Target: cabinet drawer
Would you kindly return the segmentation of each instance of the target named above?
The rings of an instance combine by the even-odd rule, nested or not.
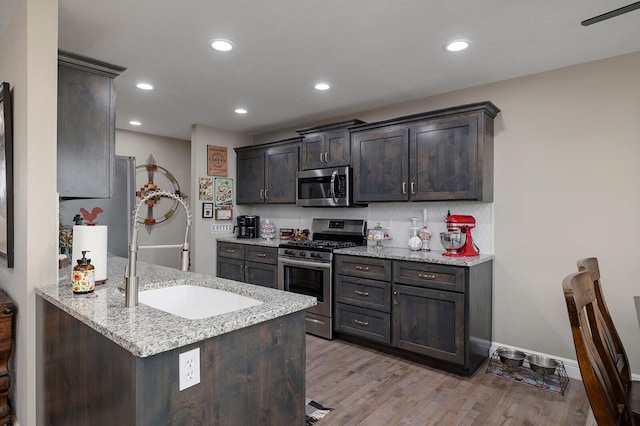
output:
[[[390,343],[390,314],[337,303],[336,306],[336,331],[360,336],[372,340],[384,343]]]
[[[461,292],[465,292],[465,277],[466,269],[463,267],[459,267],[416,262],[400,262],[394,262],[393,275],[393,279],[394,283],[399,283],[422,287],[451,291]]]
[[[244,246],[240,244],[220,242],[218,242],[217,247],[217,256],[223,257],[244,260]]]
[[[366,278],[384,281],[391,281],[391,261],[383,259],[354,256],[336,256],[334,265],[336,269],[337,274]]]
[[[336,300],[338,302],[383,311],[389,313],[391,312],[391,283],[341,275],[337,275],[335,280]]]
[[[277,265],[277,248],[254,246],[247,245],[245,248],[245,260],[247,261]]]

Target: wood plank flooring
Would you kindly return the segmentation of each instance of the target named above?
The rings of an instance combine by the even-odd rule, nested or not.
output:
[[[306,392],[308,397],[334,410],[319,422],[317,426],[344,425],[398,425],[407,426],[430,425],[584,425],[589,411],[588,401],[581,382],[571,379],[563,396],[487,374],[485,364],[470,378],[444,372],[337,339],[330,341],[307,334],[307,363]]]

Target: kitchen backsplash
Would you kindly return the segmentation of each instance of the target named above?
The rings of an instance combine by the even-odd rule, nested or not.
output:
[[[428,227],[432,234],[430,249],[439,251],[443,250],[439,237],[440,233],[446,231],[445,220],[448,210],[453,214],[473,215],[476,221],[476,227],[472,231],[473,239],[482,254],[494,254],[494,232],[493,228],[494,218],[494,203],[461,202],[441,203],[383,203],[371,204],[365,208],[304,208],[288,205],[253,206],[250,212],[243,210],[240,214],[250,214],[259,215],[262,221],[267,218],[272,220],[279,230],[281,227],[288,228],[311,229],[312,219],[317,218],[346,219],[363,219],[367,221],[367,226],[373,229],[379,222],[382,227],[387,227],[392,240],[384,242],[385,246],[406,248],[412,224],[411,217],[419,218],[418,225],[422,227],[423,208],[427,208],[428,220]]]

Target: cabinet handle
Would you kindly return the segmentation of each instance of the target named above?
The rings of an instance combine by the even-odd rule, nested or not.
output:
[[[368,292],[364,292],[359,290],[354,290],[355,294],[366,297],[370,295],[369,294]]]
[[[261,199],[264,199],[265,198],[264,195],[265,192],[264,189],[261,189],[260,191],[260,195],[259,195]]]
[[[264,192],[264,199],[268,199],[268,190],[265,189]]]
[[[358,265],[356,265],[355,268],[356,270],[363,271],[369,271],[369,267],[365,267]]]
[[[354,323],[361,326],[365,326],[365,327],[369,325],[369,322],[362,321],[355,319],[354,318]]]
[[[328,163],[329,161],[328,152],[325,152],[324,155],[324,159],[325,163]]]
[[[3,313],[5,315],[11,314],[13,313],[13,309],[9,307],[5,307],[7,308],[4,308]]]
[[[228,253],[235,253],[235,249],[226,249],[225,251]]]
[[[393,304],[396,305],[398,304],[397,297],[397,293],[398,295],[397,291],[393,291]]]
[[[266,256],[266,254],[264,253],[257,253],[256,256],[258,257],[265,258]]]
[[[320,163],[324,163],[324,153],[320,153]]]
[[[415,182],[411,182],[410,186],[411,188],[411,194],[414,195],[415,195]]]
[[[426,274],[418,273],[418,277],[421,278],[429,280],[432,280],[436,278],[436,276],[431,274]]]
[[[403,182],[402,185],[402,194],[405,195],[407,194],[406,187],[406,182]]]

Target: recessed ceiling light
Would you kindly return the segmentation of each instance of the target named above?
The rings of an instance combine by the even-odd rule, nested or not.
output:
[[[128,123],[131,125],[136,126],[140,126],[142,123],[141,122],[136,120],[133,120]]]
[[[218,51],[225,52],[229,51],[233,49],[233,46],[231,42],[227,40],[220,39],[216,39],[211,42],[211,47],[216,50]]]
[[[155,87],[148,83],[141,82],[136,85],[136,87],[142,90],[153,90],[154,88]]]
[[[456,52],[461,51],[466,49],[471,45],[471,41],[467,40],[452,40],[454,41],[447,42],[444,47],[445,50],[451,52]]]
[[[316,90],[323,91],[330,89],[331,86],[329,84],[325,83],[319,83],[314,86]]]
[[[240,114],[247,114],[248,111],[246,109],[242,108],[237,108],[236,110],[235,108],[235,113]]]

